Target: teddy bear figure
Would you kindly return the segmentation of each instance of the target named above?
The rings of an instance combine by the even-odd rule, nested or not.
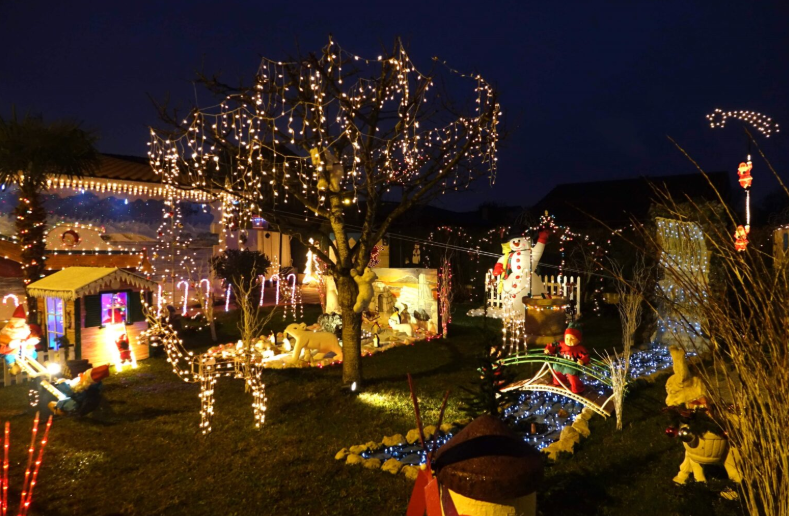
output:
[[[588,364],[590,360],[589,354],[586,348],[581,344],[582,338],[582,332],[580,326],[574,323],[570,323],[565,331],[564,336],[562,341],[553,343],[546,346],[544,353],[548,355],[557,355],[562,358],[573,361],[582,366]],[[566,387],[567,382],[569,382],[571,391],[576,394],[581,394],[584,390],[584,384],[579,378],[577,369],[568,365],[555,365],[554,370],[553,381],[554,385]]]
[[[366,268],[361,276],[354,270],[350,271],[353,278],[357,284],[358,288],[358,295],[355,303],[353,309],[355,313],[361,313],[367,309],[374,295],[374,289],[372,283],[377,280],[377,276],[373,270],[369,268]]]

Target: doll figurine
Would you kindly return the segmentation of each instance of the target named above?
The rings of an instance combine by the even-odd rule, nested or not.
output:
[[[579,326],[574,323],[570,323],[565,331],[562,342],[555,342],[546,346],[544,353],[548,355],[557,355],[562,358],[573,361],[582,366],[588,364],[590,360],[589,354],[585,347],[581,345],[582,337],[582,332]],[[565,386],[569,382],[571,391],[576,394],[581,394],[584,390],[584,385],[578,375],[578,370],[572,367],[564,365],[556,365],[554,368],[554,374],[553,383],[557,386]]]

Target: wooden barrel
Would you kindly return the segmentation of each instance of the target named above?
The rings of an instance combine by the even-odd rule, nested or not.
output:
[[[546,345],[561,339],[566,327],[566,316],[565,307],[569,302],[567,298],[555,298],[549,299],[524,297],[523,302],[525,306],[524,330],[525,344],[538,345]]]

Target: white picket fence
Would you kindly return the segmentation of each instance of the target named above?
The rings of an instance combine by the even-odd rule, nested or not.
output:
[[[16,375],[10,375],[9,366],[5,360],[0,357],[0,370],[3,372],[0,375],[0,379],[2,379],[2,386],[6,386],[23,383],[29,381],[30,379],[27,373],[21,372]],[[43,364],[47,362],[55,362],[60,363],[61,367],[65,365],[66,359],[66,349],[61,349],[59,350],[47,350],[49,351],[38,352],[37,361]]]
[[[576,317],[581,315],[581,278],[569,276],[542,276],[542,281],[545,289],[545,293],[554,296],[560,296],[568,298],[570,302],[575,304]],[[498,277],[492,275],[492,269],[486,273],[486,298],[487,306],[491,307],[502,308],[503,304],[502,297],[498,290]]]

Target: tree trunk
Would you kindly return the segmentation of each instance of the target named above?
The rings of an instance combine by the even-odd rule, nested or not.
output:
[[[41,203],[36,184],[32,181],[25,181],[20,186],[20,195],[19,202],[15,210],[17,216],[16,225],[21,252],[24,282],[27,285],[40,279],[44,269],[45,251],[46,245],[44,239],[46,227],[46,213]],[[37,310],[37,303],[35,298],[28,296],[27,300],[28,310],[28,323],[38,323]]]
[[[339,275],[336,279],[338,294],[338,300],[341,310],[342,320],[343,372],[343,384],[349,386],[355,382],[358,390],[361,386],[362,375],[361,358],[361,314],[355,313],[353,309],[358,293],[358,287],[352,276],[348,275]]]

